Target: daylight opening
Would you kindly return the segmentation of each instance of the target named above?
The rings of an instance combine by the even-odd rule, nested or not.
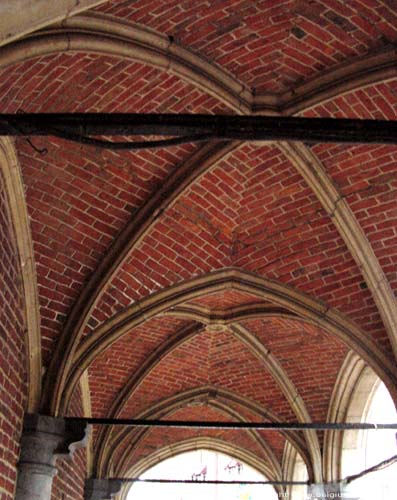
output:
[[[396,435],[395,430],[373,430],[369,431],[362,430],[358,431],[347,431],[344,436],[342,459],[342,477],[356,474],[373,466],[397,454]],[[377,380],[373,383],[359,386],[353,401],[350,410],[350,421],[358,421],[372,423],[392,423],[397,421],[397,413],[391,397],[384,384]],[[389,500],[397,497],[397,463],[384,469],[369,474],[351,483],[350,489],[353,494],[363,500]],[[363,398],[366,398],[364,407],[362,408]],[[361,411],[356,411],[361,405]]]
[[[266,481],[268,478],[243,462],[224,454],[208,450],[197,450],[183,453],[163,461],[151,468],[139,477],[143,479],[165,479],[194,480],[198,483],[211,480],[222,481]],[[160,498],[164,500],[217,500],[278,500],[279,496],[272,485],[232,484],[167,484],[139,483],[132,486],[127,495],[127,500],[143,500],[149,498]]]

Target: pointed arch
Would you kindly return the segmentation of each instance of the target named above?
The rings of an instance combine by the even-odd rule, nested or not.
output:
[[[41,373],[42,369],[41,350],[40,318],[36,271],[29,219],[26,204],[21,171],[13,143],[9,138],[0,137],[0,166],[5,182],[11,217],[14,229],[20,265],[24,298],[24,311],[26,323],[26,332],[28,387],[28,412],[36,412],[39,406],[41,391]]]
[[[355,388],[366,370],[368,369],[365,363],[358,355],[353,352],[349,352],[346,357],[340,370],[332,393],[329,405],[327,419],[328,422],[346,422],[347,411]],[[323,465],[325,480],[331,482],[340,479],[340,461],[342,449],[343,433],[333,430],[325,431],[324,440],[324,444]]]
[[[236,324],[230,327],[232,334],[249,349],[252,354],[261,362],[272,377],[291,406],[293,412],[300,422],[310,422],[311,419],[304,402],[283,368],[274,357],[253,334],[241,325]],[[164,358],[182,344],[186,342],[203,330],[203,326],[193,324],[181,329],[172,336],[163,344],[153,351],[138,371],[127,383],[119,393],[110,408],[108,415],[114,418],[120,415],[125,405],[145,378],[153,371]],[[319,442],[315,431],[306,431],[305,435],[308,443],[311,460],[316,478],[320,481],[322,476],[321,468],[316,464],[321,464],[321,455]],[[97,443],[97,453],[101,462],[112,433],[112,427],[107,427],[100,430]],[[227,394],[217,388],[216,394]]]
[[[273,479],[272,471],[268,468],[264,462],[257,459],[257,457],[248,451],[231,443],[227,443],[222,440],[214,438],[194,438],[185,440],[171,446],[166,446],[157,450],[150,456],[140,461],[132,467],[126,471],[126,477],[138,477],[152,467],[163,461],[183,453],[200,449],[223,453],[243,462],[255,469],[269,479]],[[126,485],[122,490],[120,496],[120,500],[126,500],[130,485]],[[276,488],[277,491],[282,491]]]
[[[300,144],[293,144],[282,141],[279,145],[281,150],[292,163],[314,193],[332,220],[338,232],[344,241],[361,272],[376,304],[390,341],[396,360],[397,358],[397,303],[390,285],[376,256],[358,221],[349,206],[328,175],[323,165],[307,146]]]
[[[186,281],[162,290],[134,304],[106,322],[81,344],[70,364],[65,390],[56,394],[55,402],[67,404],[72,392],[82,373],[99,354],[103,352],[115,341],[133,328],[151,318],[159,315],[182,303],[207,294],[230,288],[249,293],[259,298],[273,303],[315,324],[329,333],[336,336],[367,362],[385,383],[391,393],[397,400],[396,365],[379,348],[367,333],[336,311],[298,291],[287,286],[235,268],[228,268]]]
[[[240,407],[258,416],[258,418],[278,422],[282,421],[277,415],[253,401],[229,391],[210,386],[206,386],[189,390],[179,394],[166,398],[155,404],[140,414],[138,418],[162,418],[190,404],[203,402],[212,407],[221,410],[231,417],[240,421],[245,421],[235,406]],[[124,453],[125,458],[150,429],[127,429],[117,432],[97,456],[96,470],[98,477],[106,477],[112,462],[112,458],[119,445],[128,438],[130,442],[128,448]],[[313,477],[313,466],[304,441],[297,431],[282,431],[283,434],[299,452],[303,456],[312,477]],[[249,434],[264,447],[264,453],[272,451],[256,431],[249,430]],[[270,462],[276,465],[275,469],[281,475],[281,468],[272,452],[269,456]],[[122,459],[119,466],[122,467],[123,461]]]

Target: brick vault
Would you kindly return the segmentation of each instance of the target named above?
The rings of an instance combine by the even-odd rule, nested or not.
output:
[[[343,422],[354,387],[365,369],[371,369],[397,402],[397,166],[396,145],[215,141],[139,151],[111,151],[50,137],[2,137],[0,144],[0,302],[0,498],[14,499],[24,413],[63,417],[159,418],[204,421]],[[76,112],[191,113],[375,119],[397,119],[397,5],[391,0],[302,0],[276,1],[216,0],[56,1],[50,10],[48,2],[9,0],[0,5],[0,113]],[[242,456],[273,481],[293,479],[293,461],[298,455],[305,464],[311,483],[336,481],[340,474],[341,443],[332,431],[261,431],[213,429],[147,429],[94,427],[87,446],[75,452],[72,459],[58,459],[52,499],[82,499],[86,478],[127,477],[180,450],[195,449],[200,442]]]

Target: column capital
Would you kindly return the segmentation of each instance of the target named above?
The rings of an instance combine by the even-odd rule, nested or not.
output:
[[[56,474],[55,462],[57,458],[71,455],[76,448],[85,446],[87,438],[87,426],[83,420],[70,422],[63,418],[34,414],[26,414],[24,420],[20,456],[18,467],[18,477],[16,495],[16,500],[50,500],[52,483],[53,478]]]

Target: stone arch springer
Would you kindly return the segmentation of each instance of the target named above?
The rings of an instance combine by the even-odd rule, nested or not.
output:
[[[373,396],[382,381],[372,368],[364,363],[355,353],[349,352],[341,368],[334,388],[329,407],[328,418],[333,418],[337,422],[355,422],[365,421]],[[342,476],[342,465],[343,453],[347,450],[344,448],[346,436],[353,440],[356,446],[360,439],[367,435],[368,431],[347,431],[339,432],[330,430],[325,433],[324,448],[324,464],[325,472],[330,481],[336,480]]]
[[[341,367],[333,389],[328,410],[327,420],[334,422],[345,422],[349,406],[354,393],[355,388],[368,367],[362,359],[351,350],[347,355]],[[324,444],[323,467],[326,480],[330,481],[334,481],[340,478],[340,463],[344,433],[332,430],[324,432]]]

